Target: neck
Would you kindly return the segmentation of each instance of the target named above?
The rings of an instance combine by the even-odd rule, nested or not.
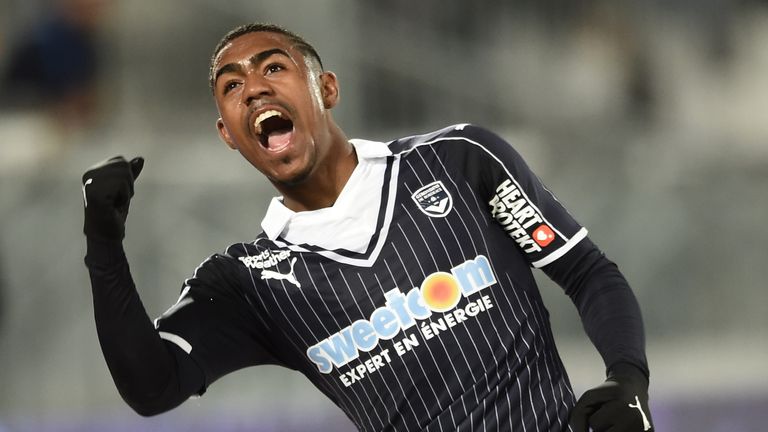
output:
[[[297,212],[302,211],[315,210],[332,206],[336,201],[356,166],[358,161],[354,148],[340,128],[334,125],[331,129],[329,136],[330,142],[329,146],[319,146],[327,150],[318,155],[319,160],[310,175],[301,183],[293,185],[275,185],[284,198],[282,203],[288,208]]]

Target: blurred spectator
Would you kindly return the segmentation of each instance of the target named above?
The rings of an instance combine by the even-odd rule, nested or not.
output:
[[[0,100],[4,108],[28,110],[40,110],[50,115],[60,129],[69,130],[87,125],[94,117],[96,101],[96,79],[100,70],[98,59],[97,36],[98,25],[101,20],[104,0],[57,0],[49,15],[41,19],[38,24],[9,41],[8,53],[9,57],[0,80]]]

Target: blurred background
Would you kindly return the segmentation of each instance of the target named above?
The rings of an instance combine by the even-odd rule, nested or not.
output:
[[[763,431],[768,421],[768,296],[765,275],[768,259],[768,2],[741,0],[594,1],[550,0],[458,2],[391,0],[387,2],[198,0],[0,0],[0,431],[351,431],[351,422],[297,374],[275,367],[251,368],[214,383],[206,395],[168,413],[147,420],[136,415],[118,398],[97,343],[84,255],[80,176],[89,165],[116,154],[145,156],[147,162],[131,208],[125,245],[137,285],[151,317],[175,302],[182,282],[206,256],[256,235],[273,188],[255,170],[218,140],[213,123],[217,116],[207,85],[208,57],[219,38],[233,26],[253,21],[274,21],[308,38],[340,80],[342,100],[334,115],[350,137],[386,140],[466,121],[485,126],[507,137],[627,276],[643,308],[651,372],[651,404],[658,431]],[[583,333],[574,308],[556,285],[539,277],[560,349],[577,394],[603,381],[603,364]]]

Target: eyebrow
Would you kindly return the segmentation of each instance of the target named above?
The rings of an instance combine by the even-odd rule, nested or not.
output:
[[[291,59],[291,57],[285,50],[278,48],[273,48],[258,53],[248,59],[248,62],[253,65],[257,65],[273,55],[281,55]],[[222,74],[242,71],[242,66],[238,63],[228,63],[217,70],[214,77],[214,85]]]

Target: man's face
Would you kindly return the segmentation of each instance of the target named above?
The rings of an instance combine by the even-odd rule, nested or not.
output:
[[[338,96],[335,78],[332,73],[322,72],[315,62],[310,61],[281,34],[266,32],[254,32],[237,37],[221,50],[214,64],[214,96],[220,115],[217,126],[221,138],[232,148],[237,150],[255,167],[275,183],[289,185],[300,183],[308,177],[324,154],[324,148],[330,140],[327,109],[335,105]]]

